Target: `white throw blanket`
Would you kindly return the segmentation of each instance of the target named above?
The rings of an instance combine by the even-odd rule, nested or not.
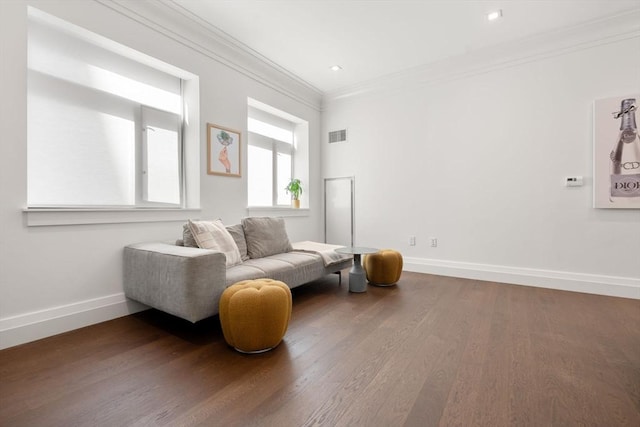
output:
[[[310,241],[294,242],[292,245],[293,249],[297,251],[310,252],[317,253],[323,258],[325,267],[327,266],[347,260],[352,258],[352,255],[346,254],[342,254],[335,252],[335,249],[345,247],[340,245],[334,245]]]

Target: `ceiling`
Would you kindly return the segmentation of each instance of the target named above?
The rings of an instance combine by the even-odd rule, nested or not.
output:
[[[627,11],[640,9],[640,0],[355,0],[172,0],[178,5],[211,24],[232,38],[297,76],[323,93],[350,86],[404,70],[496,45],[621,14]],[[487,21],[486,13],[501,8],[504,17],[494,22]],[[337,72],[329,70],[331,65],[340,65],[343,69]]]

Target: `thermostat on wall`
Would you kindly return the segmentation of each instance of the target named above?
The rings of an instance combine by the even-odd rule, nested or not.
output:
[[[565,178],[565,186],[570,187],[575,187],[582,186],[583,184],[583,177],[581,176],[571,176]]]

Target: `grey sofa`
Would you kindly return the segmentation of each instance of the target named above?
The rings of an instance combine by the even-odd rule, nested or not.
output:
[[[179,241],[175,243],[159,242],[131,244],[124,248],[124,292],[128,298],[195,323],[218,313],[219,300],[224,289],[236,282],[247,279],[268,278],[282,281],[292,288],[333,273],[337,273],[351,265],[353,260],[343,258],[329,263],[321,254],[307,251],[294,251],[289,243],[289,251],[261,257],[251,257],[252,253],[251,248],[264,242],[254,239],[268,238],[269,233],[252,233],[253,241],[248,234],[246,241],[248,245],[243,248],[244,238],[242,234],[243,229],[247,229],[246,224],[227,227],[238,244],[243,260],[240,264],[227,267],[225,255],[218,251],[185,246]]]

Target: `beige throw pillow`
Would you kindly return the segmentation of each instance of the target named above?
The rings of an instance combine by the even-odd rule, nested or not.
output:
[[[189,228],[195,240],[200,248],[220,251],[226,255],[226,267],[234,266],[242,262],[241,257],[237,246],[234,240],[220,220],[212,221],[194,221],[188,220]]]

